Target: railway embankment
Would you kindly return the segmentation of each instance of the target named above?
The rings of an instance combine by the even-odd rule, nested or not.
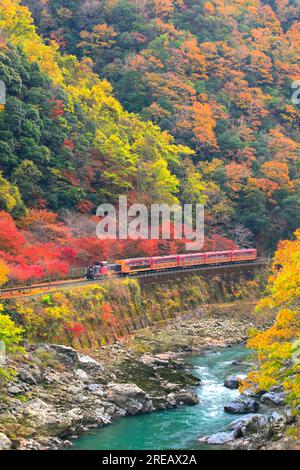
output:
[[[264,274],[261,270],[256,277],[237,276],[234,272],[205,276],[193,275],[167,279],[163,282],[143,284],[137,279],[128,278],[122,279],[110,279],[105,282],[67,289],[38,296],[7,300],[3,302],[5,309],[17,325],[23,327],[25,337],[30,344],[45,342],[62,344],[81,350],[94,350],[104,345],[122,340],[138,330],[171,322],[176,323],[179,318],[197,318],[207,311],[213,311],[215,304],[220,309],[222,304],[226,306],[232,303],[240,302],[244,305],[255,301],[260,294],[264,283]],[[240,317],[244,316],[244,307],[240,307]]]

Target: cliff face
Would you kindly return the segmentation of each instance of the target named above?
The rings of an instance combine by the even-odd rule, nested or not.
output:
[[[227,303],[238,300],[246,300],[251,303],[259,293],[264,282],[264,274],[258,274],[253,279],[253,274],[248,278],[239,278],[240,274],[229,273],[207,277],[191,275],[183,277],[172,278],[150,284],[144,284],[135,279],[111,279],[102,283],[68,289],[34,297],[8,301],[5,304],[5,309],[12,317],[17,324],[25,329],[25,336],[29,342],[37,343],[42,342],[58,342],[80,349],[95,349],[103,345],[126,337],[135,331],[160,322],[175,321],[183,316],[187,318],[197,317],[207,310],[211,304]],[[236,306],[231,308],[235,311],[241,310],[240,317],[247,316],[249,308]]]

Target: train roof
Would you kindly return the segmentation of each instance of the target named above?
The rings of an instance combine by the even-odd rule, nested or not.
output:
[[[151,259],[155,260],[163,258],[164,259],[170,259],[178,256],[182,257],[187,256],[195,256],[214,255],[219,254],[219,255],[231,253],[253,252],[257,250],[253,248],[247,248],[249,249],[231,250],[214,251],[204,252],[198,252],[192,253],[194,252],[178,254],[166,255],[154,256],[142,257],[130,258],[126,259],[116,260],[115,263],[123,262],[130,263],[128,262],[143,261],[150,261]]]
[[[141,261],[146,261],[151,259],[153,257],[135,257],[137,258],[133,258],[117,260],[116,259],[115,263],[122,262],[120,261],[124,262]]]
[[[173,258],[181,255],[175,254],[172,255],[164,255],[152,257],[151,258],[155,260],[156,259],[165,258],[163,259]]]

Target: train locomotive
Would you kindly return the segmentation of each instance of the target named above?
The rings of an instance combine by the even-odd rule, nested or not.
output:
[[[216,265],[230,264],[242,262],[254,262],[257,258],[257,249],[240,249],[242,250],[223,251],[203,252],[164,256],[146,257],[117,260],[111,264],[106,261],[97,262],[87,268],[86,275],[86,279],[96,279],[111,275],[125,275],[136,274],[146,272],[150,272],[181,269],[192,267],[198,267],[209,265]]]

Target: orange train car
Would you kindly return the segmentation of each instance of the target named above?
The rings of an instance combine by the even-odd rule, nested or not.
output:
[[[193,266],[238,262],[241,261],[254,261],[257,257],[257,253],[256,249],[242,249],[244,250],[223,251],[192,253],[177,255],[173,255],[152,257],[136,258],[116,261],[121,267],[121,272],[124,273],[150,271],[170,269]]]
[[[211,265],[215,265],[245,261],[248,262],[254,261],[257,257],[257,249],[244,249],[240,250],[204,252],[175,255],[148,257],[134,258],[121,260],[117,260],[114,264],[108,264],[105,260],[88,267],[86,279],[93,279],[112,274],[118,275],[123,275],[148,271],[157,271],[180,268],[187,268],[191,266]]]

